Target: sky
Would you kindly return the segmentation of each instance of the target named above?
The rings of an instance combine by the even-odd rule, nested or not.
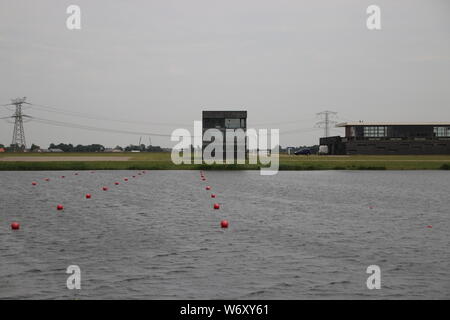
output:
[[[175,145],[168,136],[177,127],[192,130],[193,120],[201,120],[201,110],[248,110],[248,128],[280,128],[280,145],[285,146],[316,145],[324,130],[315,126],[320,119],[316,114],[324,110],[337,111],[335,121],[381,121],[385,122],[450,121],[450,1],[446,0],[332,0],[299,1],[295,0],[127,0],[42,0],[38,1],[2,0],[0,4],[0,104],[7,104],[13,98],[26,96],[30,104],[23,112],[35,118],[24,123],[28,148],[32,142],[46,148],[51,143],[91,144],[99,143],[109,147],[141,143],[171,147]],[[73,3],[81,8],[81,30],[68,30],[66,8]],[[381,30],[367,30],[367,6],[377,4],[381,10]],[[13,126],[10,120],[0,120],[0,144],[11,144]],[[1,106],[0,117],[12,115],[12,107]],[[343,129],[333,127],[331,135],[343,135]],[[111,132],[103,129],[124,131]]]

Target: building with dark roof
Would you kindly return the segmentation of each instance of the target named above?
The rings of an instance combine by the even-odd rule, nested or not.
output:
[[[338,123],[336,127],[345,128],[345,137],[338,136],[322,138],[320,140],[320,145],[324,145],[328,147],[328,154],[341,154],[388,155],[415,155],[438,154],[450,154],[450,122],[436,122],[432,123],[424,122],[411,123],[357,122]]]

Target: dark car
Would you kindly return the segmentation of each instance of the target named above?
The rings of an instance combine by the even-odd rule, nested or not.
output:
[[[304,149],[299,150],[293,153],[296,155],[311,155],[311,150],[306,148]]]

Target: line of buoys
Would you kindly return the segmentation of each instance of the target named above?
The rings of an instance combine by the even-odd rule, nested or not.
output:
[[[20,228],[20,224],[16,222],[12,222],[14,223],[11,223],[11,229],[14,230],[19,230]]]
[[[222,229],[225,229],[229,227],[229,222],[226,220],[221,220],[220,225]],[[220,209],[220,204],[218,203],[214,203],[213,205],[213,209],[216,210]],[[204,176],[203,171],[200,171],[200,176],[202,181],[206,181],[206,177]],[[210,197],[212,198],[216,198],[216,194],[212,193],[211,193]],[[211,185],[210,187],[209,185],[204,188],[207,190],[211,190]]]
[[[20,228],[20,224],[17,222],[12,222],[10,226],[12,230],[19,230]],[[61,204],[57,204],[56,208],[58,212],[59,211],[63,211],[64,210],[64,206]],[[84,195],[86,199],[91,199],[92,195],[89,193],[88,193]],[[30,183],[34,186],[35,186],[39,184],[35,181],[33,181]],[[109,188],[105,186],[101,188],[103,191],[107,191],[108,189]],[[43,180],[48,182],[49,180],[50,182],[50,178],[44,178]],[[115,185],[119,185],[120,184],[119,182],[115,182]],[[124,181],[128,181],[128,178],[124,178]],[[73,174],[75,175],[79,175],[77,172]],[[65,178],[64,174],[63,176],[62,174],[61,178]],[[147,173],[145,172],[147,171],[142,171],[143,174]],[[91,173],[95,173],[95,171],[91,171]],[[141,173],[137,173],[140,175],[141,175]],[[133,178],[135,177],[134,175]]]

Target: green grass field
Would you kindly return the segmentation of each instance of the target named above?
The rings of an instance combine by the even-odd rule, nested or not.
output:
[[[0,170],[141,170],[145,169],[162,170],[191,170],[195,169],[212,170],[258,170],[260,165],[200,165],[190,164],[176,165],[171,162],[170,153],[47,153],[43,154],[35,153],[0,153]],[[280,170],[440,170],[450,170],[450,155],[422,156],[305,156],[284,155],[283,153],[280,157]],[[62,157],[71,159],[58,160]],[[96,157],[101,157],[99,161],[96,161]],[[124,157],[129,158],[124,161]]]

